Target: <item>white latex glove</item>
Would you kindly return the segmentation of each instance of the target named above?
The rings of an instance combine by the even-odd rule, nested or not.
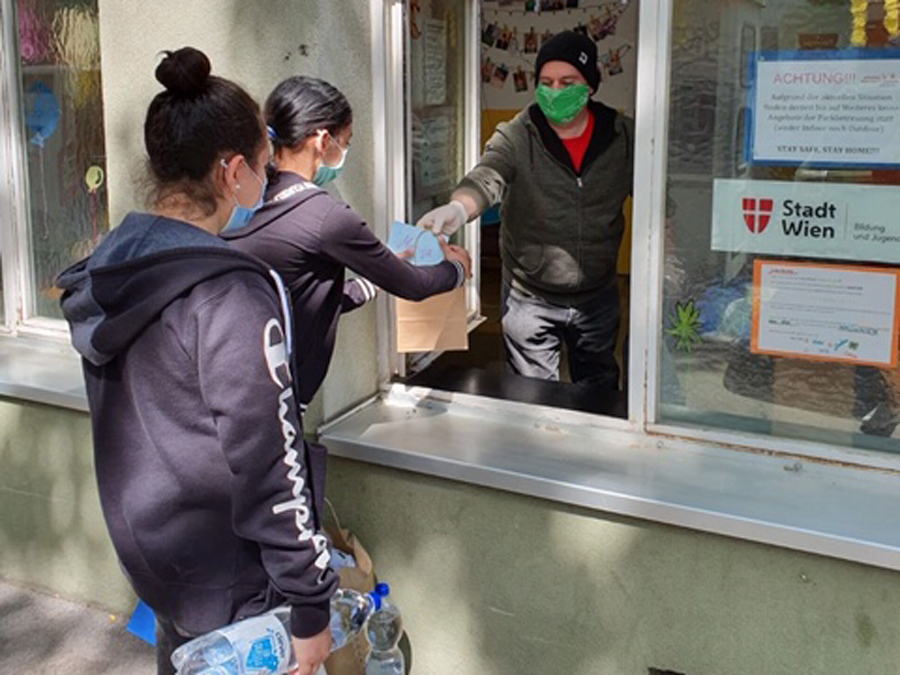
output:
[[[456,200],[451,200],[449,203],[431,210],[419,219],[417,226],[421,228],[430,230],[436,235],[451,236],[468,221],[468,214],[464,205]]]

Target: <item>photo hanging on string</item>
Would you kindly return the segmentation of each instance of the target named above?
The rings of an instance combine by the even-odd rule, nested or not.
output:
[[[488,55],[482,58],[481,73],[481,79],[482,83],[486,84],[490,83],[495,65]]]
[[[624,44],[615,49],[611,49],[599,58],[608,76],[614,76],[624,73],[624,68],[622,62],[623,57],[632,49],[630,44]]]
[[[510,42],[512,35],[512,31],[508,26],[504,26],[500,32],[495,44],[495,47],[500,50],[505,51],[509,49]]]
[[[528,77],[526,72],[520,67],[519,67],[513,76],[514,87],[516,92],[519,93],[524,92],[528,90]]]
[[[499,29],[496,23],[488,23],[482,30],[482,43],[487,46],[490,47],[494,45],[497,39]]]
[[[529,31],[529,32],[524,35],[524,53],[529,54],[537,53],[538,49],[538,39],[539,39],[534,27],[532,26]]]
[[[491,85],[501,90],[504,86],[509,74],[509,70],[505,64],[501,64],[496,66],[491,82]]]

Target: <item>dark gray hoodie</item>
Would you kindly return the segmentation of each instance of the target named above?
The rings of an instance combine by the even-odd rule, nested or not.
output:
[[[215,236],[186,223],[145,214],[130,214],[101,244],[91,257],[66,270],[59,278],[63,311],[71,327],[74,345],[82,355],[92,422],[97,476],[104,515],[117,553],[139,597],[189,635],[200,634],[287,601],[292,605],[292,632],[299,637],[313,636],[328,626],[329,600],[336,586],[326,538],[320,533],[309,471],[310,448],[304,443],[291,370],[288,305],[278,279],[258,260],[233,250]]]
[[[509,122],[500,124],[488,142],[479,162],[457,186],[475,198],[480,212],[496,203],[502,203],[500,241],[504,276],[514,285],[553,303],[562,305],[577,304],[606,291],[616,282],[616,263],[624,229],[623,204],[632,191],[634,122],[599,102],[589,103],[594,119],[594,129],[580,172],[576,171],[568,151],[535,102]]]

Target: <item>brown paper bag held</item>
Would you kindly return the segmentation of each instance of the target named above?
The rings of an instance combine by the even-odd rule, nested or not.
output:
[[[341,528],[330,501],[325,500],[336,525],[323,528],[334,543],[332,547],[353,555],[357,563],[357,568],[343,568],[338,571],[340,587],[353,589],[362,592],[374,591],[375,585],[375,577],[373,564],[369,555],[361,543],[349,530]],[[327,675],[365,675],[365,662],[369,649],[368,643],[364,635],[360,634],[344,647],[331,654],[325,662]]]
[[[400,299],[396,299],[397,349],[400,353],[435,351],[468,350],[468,337],[466,303],[466,290],[464,286],[416,303]]]

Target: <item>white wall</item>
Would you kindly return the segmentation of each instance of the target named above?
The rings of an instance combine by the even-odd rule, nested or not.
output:
[[[330,81],[347,95],[354,109],[354,140],[346,171],[336,184],[345,199],[368,220],[374,211],[373,177],[381,168],[373,165],[371,45],[370,9],[368,3],[357,0],[329,0],[325,2],[286,0],[249,1],[243,0],[158,0],[149,4],[123,0],[100,0],[102,64],[111,223],[116,225],[129,210],[143,207],[143,197],[135,186],[144,169],[143,123],[149,101],[162,89],[153,76],[160,51],[191,45],[204,51],[212,61],[213,73],[239,82],[261,102],[279,81],[294,74],[314,75]],[[307,416],[307,429],[315,425],[321,418],[331,416],[374,392],[377,386],[375,316],[371,306],[342,319],[332,368],[321,393]]]

